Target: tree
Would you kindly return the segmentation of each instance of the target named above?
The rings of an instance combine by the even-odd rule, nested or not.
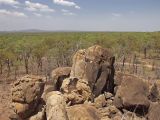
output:
[[[43,63],[42,58],[45,57],[45,53],[46,54],[48,50],[48,46],[42,42],[40,43],[35,46],[34,47],[32,54],[33,52],[33,56],[36,60],[37,66],[39,70],[40,68],[41,73],[43,70],[42,69]],[[37,72],[38,74],[38,69]]]
[[[19,41],[16,45],[16,51],[18,55],[18,56],[22,56],[23,61],[24,59],[25,73],[28,74],[29,74],[29,59],[30,59],[33,48],[33,43],[30,41],[20,40],[22,41]]]

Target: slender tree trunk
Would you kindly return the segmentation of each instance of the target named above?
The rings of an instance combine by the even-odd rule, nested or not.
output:
[[[153,60],[152,67],[152,71],[156,70],[155,69],[155,62]]]
[[[43,71],[43,67],[42,60],[43,59],[39,58],[37,60],[37,66],[38,70],[37,68],[37,75],[40,70],[41,74]]]
[[[7,63],[8,75],[7,76],[9,77],[11,70],[10,61],[11,60],[7,59]]]
[[[43,67],[42,60],[40,60],[40,68],[41,74],[43,71]]]
[[[29,74],[29,70],[28,63],[28,58],[25,58],[25,68],[26,74]]]
[[[121,71],[124,71],[125,63],[126,60],[125,55],[123,58]]]
[[[136,68],[135,63],[136,65],[136,59],[137,57],[135,53],[133,60],[133,73],[135,73]]]
[[[4,64],[0,63],[0,74],[4,73],[3,72],[3,65]]]
[[[125,65],[126,57],[124,55],[123,62],[123,68]]]
[[[17,77],[18,66],[15,66],[15,72],[14,70],[15,79],[16,81]]]
[[[147,56],[147,48],[145,46],[144,51],[144,57],[146,60]]]

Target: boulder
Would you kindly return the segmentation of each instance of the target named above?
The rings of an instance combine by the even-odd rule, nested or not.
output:
[[[105,91],[104,95],[107,101],[107,99],[112,99],[112,101],[114,97],[112,93],[106,92]]]
[[[46,103],[46,98],[47,100],[46,96],[49,92],[56,91],[56,89],[53,81],[51,80],[47,81],[46,82],[44,88],[44,90],[42,96],[43,99]]]
[[[28,120],[46,120],[45,117],[46,117],[45,114],[45,109],[42,109],[42,111],[40,111],[35,115],[31,116]]]
[[[85,80],[88,82],[94,97],[98,97],[99,95],[105,91],[107,91],[113,93],[114,89],[114,67],[114,63],[115,59],[111,52],[107,49],[101,47],[101,46],[96,45],[84,50],[80,50],[74,55],[73,59],[73,63],[71,71],[71,77],[75,77],[76,78]]]
[[[81,104],[83,103],[91,97],[91,91],[87,81],[75,78],[68,78],[64,80],[60,91],[62,92],[64,96],[67,103],[71,102],[69,103],[72,105],[77,104]]]
[[[85,65],[86,67],[85,60],[85,50],[86,49],[77,51],[73,57],[73,64],[71,69],[71,73],[70,76],[73,77],[81,79],[86,78],[85,73]]]
[[[67,112],[69,119],[70,120],[101,120],[97,110],[95,107],[87,105],[74,105],[76,106],[72,106],[67,108]]]
[[[124,108],[132,111],[132,110],[138,113],[142,114],[148,110],[150,103],[148,99],[149,92],[149,88],[147,84],[144,82],[143,81],[143,80],[133,76],[129,76],[124,79],[126,80],[123,80],[117,91],[116,95],[114,99],[114,105],[118,108]]]
[[[110,106],[104,107],[103,108],[99,108],[98,111],[101,117],[101,119],[105,119],[104,120],[107,118],[108,119],[113,119],[115,117],[119,117],[117,116],[122,117],[122,113],[113,105]]]
[[[18,80],[13,84],[12,93],[12,106],[16,114],[18,114],[19,117],[23,119],[27,118],[34,114],[39,103],[41,98],[41,96],[43,92],[45,81],[45,79],[43,77],[30,75],[26,75]]]
[[[96,107],[97,108],[101,108],[106,107],[107,103],[106,99],[104,95],[105,94],[103,94],[99,95],[96,99],[95,97],[94,103]]]
[[[58,91],[59,91],[61,86],[64,79],[69,77],[70,76],[71,68],[72,67],[61,67],[54,69],[51,73],[51,80],[53,81],[53,85],[55,85],[55,89]]]
[[[148,114],[147,117],[148,115],[148,120],[160,120],[160,103],[152,103],[150,106],[148,113]]]
[[[47,120],[68,120],[68,118],[66,108],[66,104],[63,96],[60,92],[56,91],[52,92],[51,92],[47,94],[46,110],[46,114]]]

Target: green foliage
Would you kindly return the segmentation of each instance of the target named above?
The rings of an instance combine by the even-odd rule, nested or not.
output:
[[[98,44],[104,47],[111,49],[117,57],[119,57],[125,54],[125,55],[135,53],[143,54],[146,48],[148,53],[149,51],[149,55],[154,55],[154,57],[159,55],[160,51],[160,33],[158,32],[146,33],[148,32],[67,32],[62,33],[64,32],[58,33],[60,32],[54,33],[10,33],[0,34],[0,63],[5,63],[6,59],[8,59],[15,65],[19,65],[19,60],[22,60],[26,59],[28,63],[28,61],[31,57],[35,59],[36,61],[40,62],[43,57],[56,59],[59,65],[62,65],[69,64],[73,54],[79,49],[87,48],[88,47],[92,45]]]

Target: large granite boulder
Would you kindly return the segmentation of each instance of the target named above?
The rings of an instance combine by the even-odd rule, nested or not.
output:
[[[82,104],[91,97],[91,91],[87,81],[86,81],[82,79],[72,78],[68,78],[64,80],[60,91],[62,92],[67,103],[70,103],[70,105],[78,104]]]
[[[115,59],[111,52],[107,49],[101,47],[101,46],[96,45],[84,50],[80,50],[74,55],[73,59],[73,63],[71,71],[71,77],[75,77],[76,78],[85,80],[88,82],[94,97],[96,97],[98,96],[105,91],[113,93],[114,91],[114,69],[114,63]]]
[[[115,106],[118,108],[122,108],[127,109],[132,111],[132,110],[141,114],[142,112],[142,114],[146,112],[147,112],[147,111],[149,107],[150,103],[148,99],[149,92],[149,88],[147,84],[144,82],[143,81],[143,80],[138,78],[134,76],[128,76],[128,77],[126,76],[125,80],[123,80],[120,86],[119,86],[117,91],[116,94],[114,101]]]
[[[88,105],[74,105],[76,106],[72,106],[67,108],[67,112],[69,119],[70,120],[101,120],[100,117],[100,116],[96,108],[92,106]]]
[[[13,84],[12,93],[12,106],[14,110],[14,111],[20,118],[24,119],[29,117],[35,113],[38,105],[41,101],[41,96],[43,92],[45,81],[45,79],[41,77],[37,76],[30,75],[26,75],[18,80]]]
[[[46,114],[47,120],[69,120],[67,114],[66,108],[66,104],[63,96],[60,92],[56,91],[52,92],[51,92],[47,94],[46,110]]]

